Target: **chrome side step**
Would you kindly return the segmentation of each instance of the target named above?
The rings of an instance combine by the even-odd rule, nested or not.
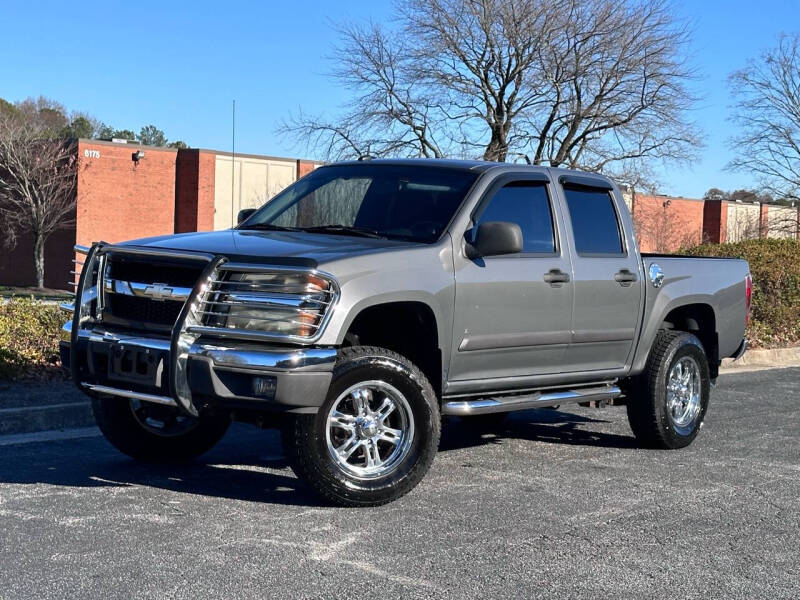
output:
[[[447,415],[465,416],[479,414],[516,411],[558,405],[571,402],[586,402],[613,399],[622,394],[619,387],[612,385],[605,385],[597,387],[580,388],[569,390],[551,392],[547,391],[530,393],[512,396],[500,396],[492,398],[481,398],[472,400],[454,401],[445,401],[442,406],[442,414]]]
[[[82,383],[81,385],[89,390],[97,393],[150,402],[170,406],[177,407],[177,403],[171,397],[144,393],[92,384]]]

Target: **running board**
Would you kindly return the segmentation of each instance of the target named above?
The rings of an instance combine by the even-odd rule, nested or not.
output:
[[[586,402],[612,399],[622,394],[620,388],[613,385],[598,386],[561,391],[547,392],[537,392],[519,395],[459,401],[445,401],[442,407],[442,414],[447,415],[465,416],[479,414],[506,412],[553,406],[573,402]]]

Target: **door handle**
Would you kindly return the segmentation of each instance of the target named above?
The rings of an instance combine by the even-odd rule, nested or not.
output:
[[[622,269],[614,275],[614,280],[622,285],[622,286],[627,287],[638,280],[638,276],[634,273],[627,269]]]
[[[554,287],[560,287],[561,284],[569,282],[570,278],[569,274],[564,272],[559,269],[552,269],[543,275],[543,280],[549,284]]]

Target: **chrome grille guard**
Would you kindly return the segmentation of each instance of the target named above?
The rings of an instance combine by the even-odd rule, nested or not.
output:
[[[94,325],[102,325],[102,311],[106,286],[104,279],[106,256],[110,253],[126,255],[161,257],[201,261],[206,263],[201,274],[185,301],[170,336],[170,393],[179,406],[188,414],[197,415],[188,381],[187,367],[191,348],[200,337],[231,338],[246,340],[269,340],[306,345],[312,344],[320,338],[339,298],[339,287],[334,277],[327,273],[303,267],[271,266],[232,262],[224,255],[132,246],[121,246],[98,242],[87,248],[76,246],[76,252],[87,253],[76,289],[71,337],[71,365],[73,380],[81,387],[76,353],[79,349],[79,341],[89,341]],[[312,307],[319,312],[314,322],[304,323],[310,328],[310,335],[302,336],[262,331],[247,330],[207,324],[207,320],[232,305],[264,307],[286,312],[288,318]],[[226,279],[225,273],[278,273],[310,274],[328,282],[329,288],[313,296],[300,289],[272,289],[268,284],[260,283],[255,285]]]

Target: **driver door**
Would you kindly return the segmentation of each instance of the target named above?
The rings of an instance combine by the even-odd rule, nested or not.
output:
[[[571,338],[573,295],[572,270],[568,250],[560,244],[561,218],[554,206],[552,188],[545,174],[533,173],[528,175],[502,176],[488,191],[473,213],[474,226],[490,221],[507,221],[519,224],[523,237],[523,250],[518,254],[468,259],[457,248],[455,310],[449,382],[555,373],[560,370]],[[508,386],[509,382],[498,381],[496,389]]]

